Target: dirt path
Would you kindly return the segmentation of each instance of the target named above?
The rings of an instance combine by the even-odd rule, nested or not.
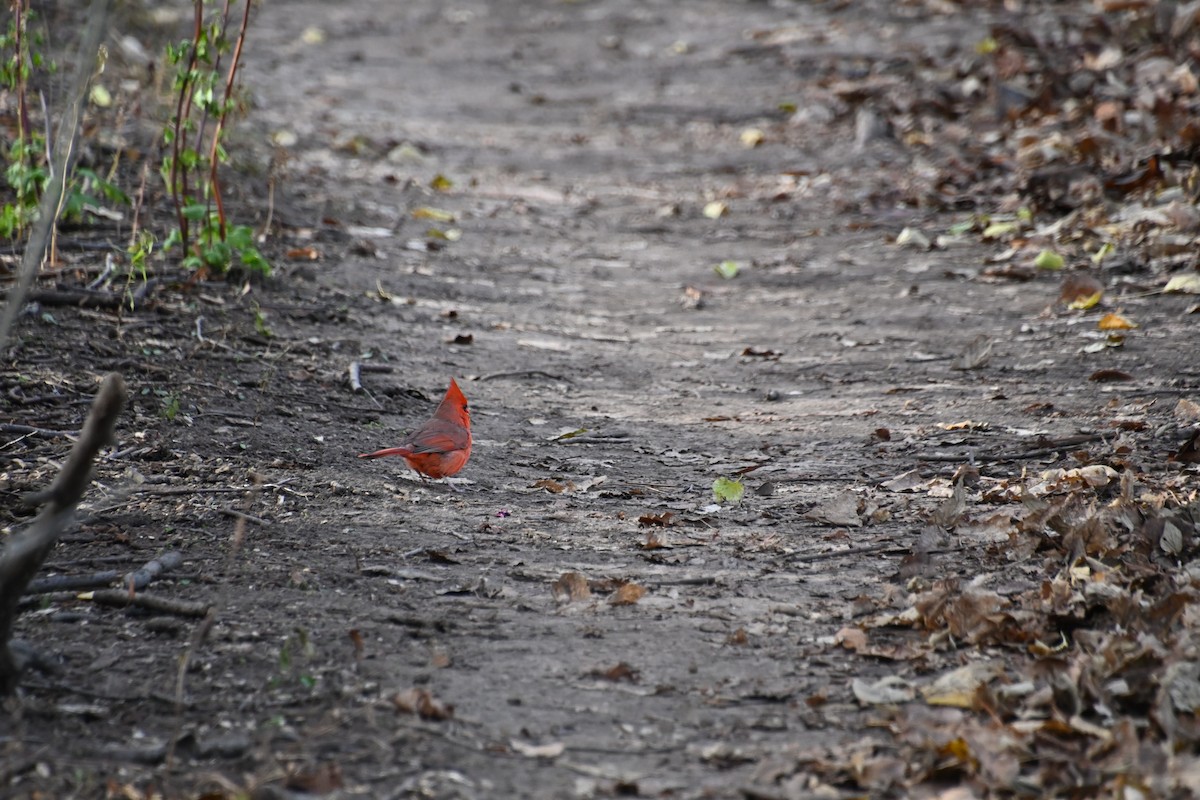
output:
[[[188,703],[178,724],[170,700],[190,627],[85,609],[55,629],[68,671],[52,685],[94,687],[94,699],[35,683],[9,745],[16,797],[41,784],[63,796],[96,797],[105,780],[191,797],[218,774],[243,787],[298,774],[314,788],[335,764],[345,797],[802,797],[804,752],[869,747],[876,711],[857,702],[850,683],[893,675],[916,681],[955,660],[949,653],[912,661],[861,658],[834,644],[835,633],[859,614],[901,608],[910,577],[972,577],[1006,564],[1005,536],[992,531],[921,538],[962,464],[999,479],[1061,463],[1064,453],[1114,435],[1108,421],[1136,408],[1151,429],[1166,424],[1179,387],[1173,351],[1144,339],[1099,356],[1078,352],[1090,340],[1051,308],[1057,286],[978,281],[985,249],[925,252],[889,243],[905,225],[939,233],[949,221],[886,200],[917,169],[910,151],[891,139],[855,144],[855,122],[827,88],[837,75],[969,35],[983,24],[967,15],[889,18],[889,4],[644,3],[267,2],[260,11],[244,79],[256,96],[255,123],[295,137],[275,214],[291,244],[321,252],[314,264],[286,263],[270,286],[184,305],[128,338],[166,353],[156,367],[182,380],[180,418],[164,423],[154,396],[141,401],[146,464],[107,463],[100,480],[108,488],[168,465],[184,487],[243,489],[250,468],[267,481],[259,494],[139,494],[127,509],[97,500],[89,530],[119,527],[134,555],[179,548],[189,560],[180,597],[220,602],[218,623],[187,674]],[[393,462],[359,462],[354,454],[389,444],[426,416],[453,375],[471,400],[477,448],[455,491],[414,481]],[[1129,301],[1167,339],[1183,305]],[[431,693],[430,720],[396,712],[392,697],[413,687]],[[255,516],[233,567],[223,566],[235,520],[223,507]],[[747,495],[739,505],[714,504],[713,480],[742,475]],[[991,357],[977,370],[956,361],[979,335],[992,338]],[[351,393],[345,373],[353,361],[387,368],[362,374],[366,393]],[[1100,367],[1137,372],[1134,383],[1088,382]],[[1004,573],[1012,592],[1039,580],[1033,565]],[[1139,457],[1162,457],[1178,442],[1138,439]],[[198,316],[217,326],[209,347],[191,337]],[[612,602],[625,582],[647,590],[635,604]],[[255,337],[251,303],[257,303],[274,338]],[[179,729],[185,734],[169,767],[162,748]],[[452,221],[415,217],[421,207],[449,211]],[[742,267],[732,280],[713,272],[726,259]],[[38,615],[26,616],[21,633],[36,638]],[[761,146],[744,146],[747,129],[762,131]],[[438,174],[453,182],[447,192],[428,188]],[[172,385],[142,372],[141,388]]]

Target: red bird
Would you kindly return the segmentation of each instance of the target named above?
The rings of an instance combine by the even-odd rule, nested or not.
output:
[[[440,478],[456,474],[465,466],[470,456],[472,444],[469,413],[467,400],[453,378],[448,389],[432,418],[404,438],[398,446],[366,454],[359,454],[358,458],[375,458],[387,456],[401,456],[414,471],[432,478]]]

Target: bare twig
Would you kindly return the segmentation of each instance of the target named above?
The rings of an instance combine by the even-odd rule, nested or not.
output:
[[[88,26],[81,47],[82,56],[70,95],[71,101],[60,123],[54,149],[56,156],[52,174],[39,204],[38,217],[32,222],[28,244],[24,252],[16,285],[10,290],[0,323],[0,353],[6,352],[9,336],[17,315],[43,261],[58,214],[75,153],[74,143],[78,134],[88,85],[94,69],[96,57],[105,34],[112,0],[93,0]]]
[[[225,604],[230,585],[226,582],[217,598],[205,613],[204,618],[196,628],[183,655],[179,660],[175,689],[175,723],[166,757],[166,764],[171,767],[182,728],[182,716],[184,708],[186,675],[191,662],[202,647]],[[243,513],[237,516],[226,559],[225,570],[227,575],[232,571],[245,540],[248,512],[261,494],[264,484],[256,471],[253,475],[256,484],[246,493]]]
[[[525,377],[544,377],[553,380],[568,382],[572,382],[570,378],[549,373],[542,370],[532,369],[530,370],[522,370],[491,373],[480,377],[479,381],[485,381],[510,378]]]
[[[47,504],[36,520],[25,530],[11,537],[0,559],[0,694],[11,693],[19,681],[20,665],[14,660],[8,644],[20,597],[43,563],[59,537],[72,521],[75,509],[89,482],[93,463],[100,448],[112,440],[117,420],[128,397],[124,383],[119,374],[112,373],[105,378],[97,395],[80,437],[47,494]]]
[[[248,514],[242,511],[231,508],[223,507],[216,510],[225,515],[261,526],[268,526],[273,523],[269,520]]]
[[[37,436],[48,438],[71,437],[79,435],[79,431],[56,430],[17,424],[4,424],[0,426],[0,433],[10,433]]]

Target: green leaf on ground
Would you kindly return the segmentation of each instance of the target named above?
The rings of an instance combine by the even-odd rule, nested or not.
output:
[[[744,484],[739,481],[733,480],[723,477],[719,477],[714,482],[712,487],[715,500],[718,502],[739,503],[744,495]]]

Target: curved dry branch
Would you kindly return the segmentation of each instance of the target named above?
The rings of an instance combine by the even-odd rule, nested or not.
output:
[[[14,656],[8,644],[19,601],[27,586],[38,571],[59,537],[72,521],[75,508],[89,483],[93,463],[100,449],[112,440],[116,423],[127,399],[125,383],[118,373],[110,373],[103,382],[79,438],[53,484],[46,493],[46,504],[37,518],[29,527],[10,538],[0,558],[0,695],[11,693],[17,685],[22,665]]]

